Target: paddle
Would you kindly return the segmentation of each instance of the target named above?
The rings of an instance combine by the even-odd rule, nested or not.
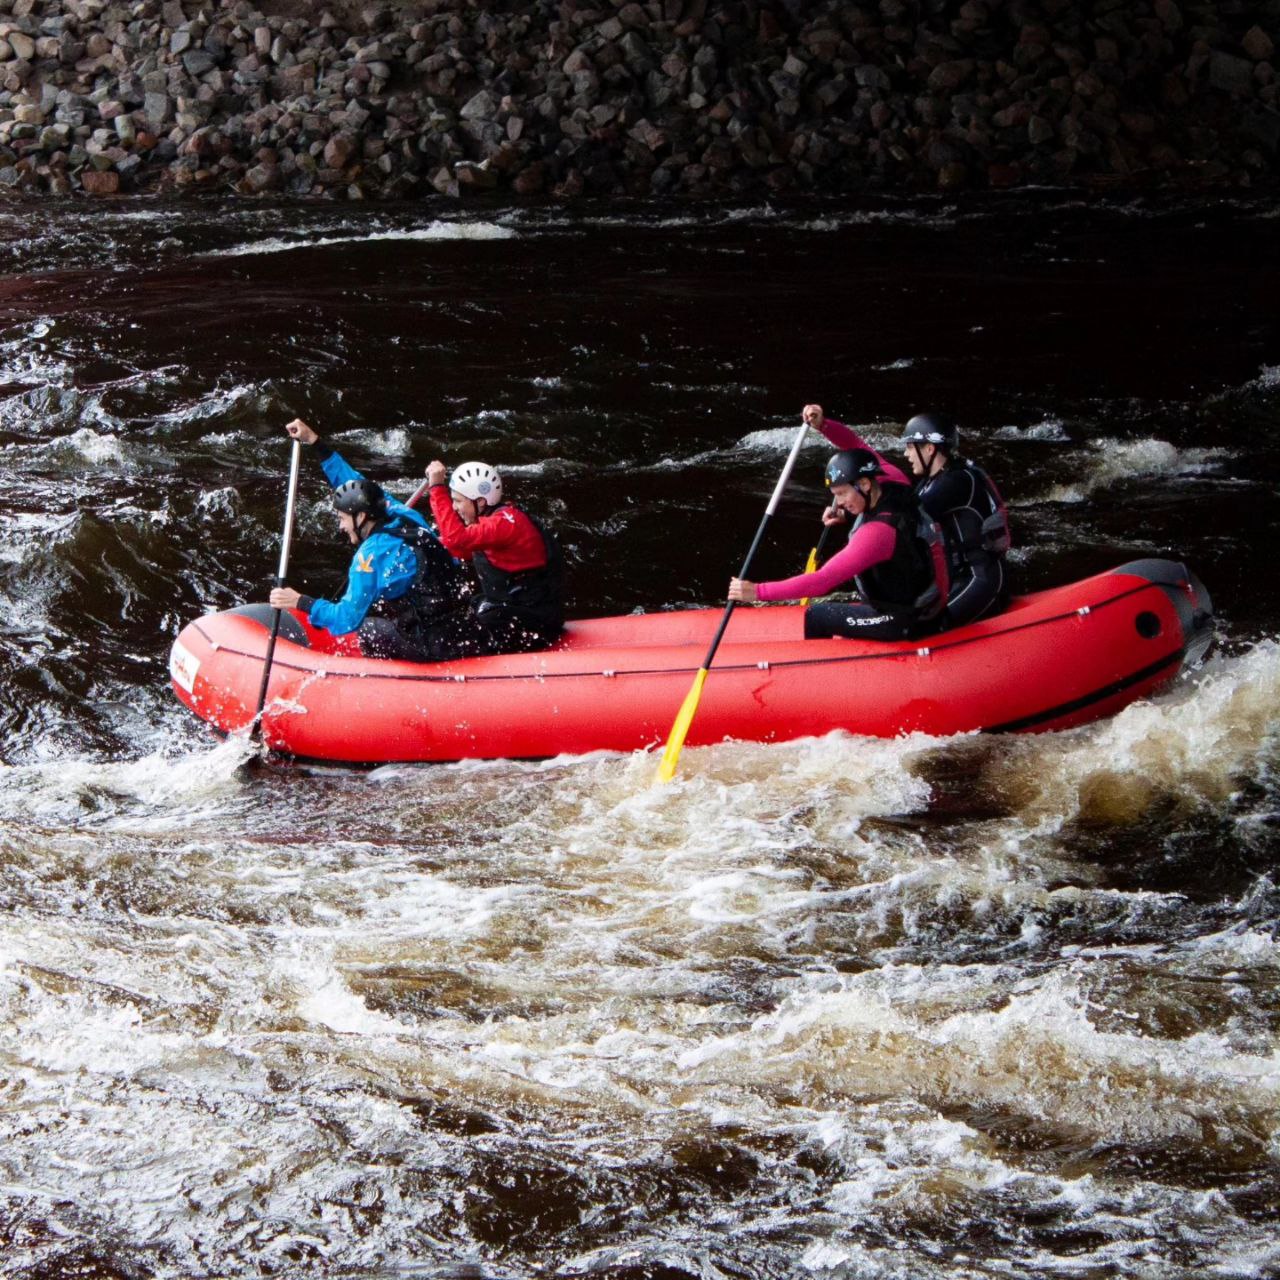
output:
[[[292,448],[286,507],[278,570],[274,584],[277,589],[285,586],[294,521],[295,505],[299,474],[302,443],[295,439]],[[272,663],[280,625],[282,611],[278,608],[274,610],[255,715],[252,724],[251,735],[256,736],[261,732],[261,720],[267,694]]]
[[[803,573],[808,574],[816,571],[830,535],[836,525],[824,525],[819,541],[811,551]],[[809,597],[803,597],[799,603],[805,607],[809,602]],[[833,513],[836,509],[834,504],[830,509]]]
[[[726,607],[710,647],[672,726],[657,773],[657,782],[669,782],[674,775],[682,748],[697,710],[710,667],[737,602],[730,601]],[[799,429],[763,518],[748,552],[738,577],[743,578],[747,576],[755,553],[789,479],[809,428],[806,423]]]

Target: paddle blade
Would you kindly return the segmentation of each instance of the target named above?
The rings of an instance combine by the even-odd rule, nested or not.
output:
[[[803,572],[806,574],[814,573],[817,567],[818,547],[815,546],[810,553]],[[809,602],[809,597],[804,597],[800,602],[802,606],[806,606]]]
[[[692,685],[675,719],[657,772],[656,781],[666,783],[673,778],[685,740],[697,709],[708,672],[707,667],[699,669]]]

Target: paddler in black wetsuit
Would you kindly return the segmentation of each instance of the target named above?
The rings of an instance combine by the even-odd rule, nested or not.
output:
[[[960,456],[957,424],[940,414],[924,413],[908,420],[900,443],[915,481],[914,493],[918,506],[941,527],[948,551],[950,584],[944,623],[950,629],[1002,611],[1009,595],[1004,558],[1010,544],[1006,507],[992,480],[979,466]]]

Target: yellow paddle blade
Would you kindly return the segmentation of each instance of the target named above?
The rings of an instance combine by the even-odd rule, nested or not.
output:
[[[817,561],[818,549],[816,545],[810,553],[804,569],[805,574],[813,573],[817,567]],[[810,598],[804,597],[800,602],[802,606],[807,606]]]
[[[669,782],[674,776],[682,748],[698,706],[703,688],[708,674],[708,668],[699,669],[689,692],[686,696],[673,724],[656,776],[656,782]]]

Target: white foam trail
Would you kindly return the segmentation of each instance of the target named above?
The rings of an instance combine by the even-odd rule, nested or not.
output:
[[[181,427],[224,417],[244,408],[250,407],[255,400],[260,401],[264,408],[267,402],[267,394],[260,385],[251,384],[238,384],[228,388],[218,388],[190,402],[156,417],[155,422],[158,427]],[[240,437],[240,432],[203,435],[200,443],[225,443]]]
[[[1029,440],[1059,442],[1069,442],[1069,436],[1062,421],[1050,418],[1024,427],[1010,424],[999,427],[994,433],[994,438],[1006,440]]]
[[[228,486],[220,489],[201,492],[195,505],[202,518],[208,521],[219,522],[235,516],[239,513],[241,501],[239,491],[233,487]]]
[[[757,452],[787,453],[794,441],[800,425],[798,421],[794,426],[771,428],[751,432],[738,440],[735,448]],[[874,423],[854,426],[854,430],[881,452],[892,452],[894,435],[897,429],[893,424]],[[834,451],[834,447],[818,431],[810,431],[805,440],[804,449]],[[876,443],[876,437],[882,437],[882,443]]]
[[[100,434],[88,427],[82,427],[70,435],[57,438],[42,447],[56,453],[72,452],[96,466],[117,465],[123,467],[131,466],[122,441],[114,434]]]
[[[1191,803],[1221,805],[1244,777],[1256,772],[1280,730],[1275,709],[1280,703],[1280,643],[1267,639],[1240,656],[1214,657],[1200,672],[1184,677],[1171,693],[1132,704],[1110,720],[1070,733],[1023,740],[1009,748],[1024,759],[1023,766],[1008,770],[1006,795],[1016,796],[1020,814],[1027,822],[1056,824],[1083,815],[1123,827],[1141,819],[1157,796],[1178,796]]]
[[[385,430],[360,429],[343,435],[342,440],[351,440],[367,451],[383,456],[401,456],[410,452],[412,444],[409,432],[403,428],[393,428]]]
[[[111,797],[142,808],[156,824],[180,829],[189,821],[192,808],[224,804],[242,785],[237,776],[240,767],[258,752],[257,745],[241,736],[232,736],[209,750],[173,756],[160,751],[133,761],[98,762],[63,758],[39,765],[0,766],[0,777],[5,781],[0,802],[0,816],[14,822],[25,815],[57,821],[59,816],[84,805],[93,810],[101,797]]]
[[[437,220],[423,228],[381,231],[358,234],[301,239],[274,238],[251,242],[212,252],[207,256],[218,257],[250,256],[326,248],[337,245],[368,244],[384,242],[425,243],[456,241],[489,241],[513,239],[519,234],[509,227],[489,222],[450,222]]]
[[[1199,475],[1212,472],[1219,460],[1229,455],[1227,450],[1219,448],[1200,448],[1180,449],[1163,440],[1149,438],[1135,441],[1101,439],[1091,443],[1092,454],[1080,464],[1081,477],[1075,483],[1055,486],[1040,500],[1058,502],[1080,502],[1096,491],[1118,482],[1142,477]]]

